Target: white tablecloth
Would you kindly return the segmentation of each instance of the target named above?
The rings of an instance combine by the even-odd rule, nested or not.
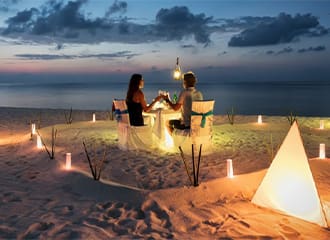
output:
[[[175,111],[171,109],[158,109],[154,110],[151,110],[149,113],[143,114],[154,118],[154,121],[152,129],[157,141],[158,141],[158,146],[163,149],[170,150],[171,146],[174,143],[168,142],[172,140],[169,134],[168,135],[167,125],[169,120],[176,119],[180,119],[181,117],[181,112],[179,111]]]

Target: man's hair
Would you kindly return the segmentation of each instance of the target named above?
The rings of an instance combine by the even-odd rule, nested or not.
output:
[[[184,74],[184,79],[183,79],[186,84],[187,87],[194,87],[197,81],[197,80],[193,72],[190,71]]]

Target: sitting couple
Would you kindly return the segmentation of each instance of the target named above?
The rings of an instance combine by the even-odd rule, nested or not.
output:
[[[171,102],[168,96],[161,95],[156,97],[151,104],[147,105],[144,94],[141,89],[144,87],[144,80],[141,74],[133,74],[130,80],[126,98],[126,102],[128,109],[131,126],[144,126],[144,121],[142,112],[149,112],[152,108],[154,104],[162,99],[164,99],[171,109],[177,111],[181,110],[182,115],[181,119],[170,120],[168,127],[170,132],[172,133],[174,129],[189,129],[190,127],[192,101],[203,100],[203,96],[200,91],[196,90],[195,85],[197,80],[193,72],[188,72],[184,74],[183,83],[183,88],[176,103]]]

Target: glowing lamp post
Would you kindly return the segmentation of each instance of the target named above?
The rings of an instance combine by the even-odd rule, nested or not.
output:
[[[37,148],[40,149],[42,148],[42,143],[40,135],[37,135]]]
[[[66,153],[66,163],[65,168],[66,170],[70,170],[71,168],[71,153]]]
[[[173,78],[176,80],[181,80],[181,69],[179,63],[179,57],[177,57],[177,60],[175,68],[173,74]]]
[[[258,124],[262,124],[262,115],[258,115],[258,119],[257,122]]]
[[[325,159],[326,158],[325,151],[325,144],[323,143],[320,144],[319,153],[319,158],[321,159]]]
[[[324,120],[320,120],[320,129],[323,130],[324,128]]]
[[[92,122],[96,122],[96,117],[95,113],[93,113],[93,117]]]
[[[232,178],[234,177],[233,172],[233,170],[232,159],[227,159],[227,176],[228,178]]]

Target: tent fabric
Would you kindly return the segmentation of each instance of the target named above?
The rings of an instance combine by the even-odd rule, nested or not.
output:
[[[310,168],[299,130],[297,122],[294,122],[270,166],[260,185],[252,199],[252,203],[264,207],[273,209],[317,224],[324,227],[327,227],[327,222],[312,174]]]

